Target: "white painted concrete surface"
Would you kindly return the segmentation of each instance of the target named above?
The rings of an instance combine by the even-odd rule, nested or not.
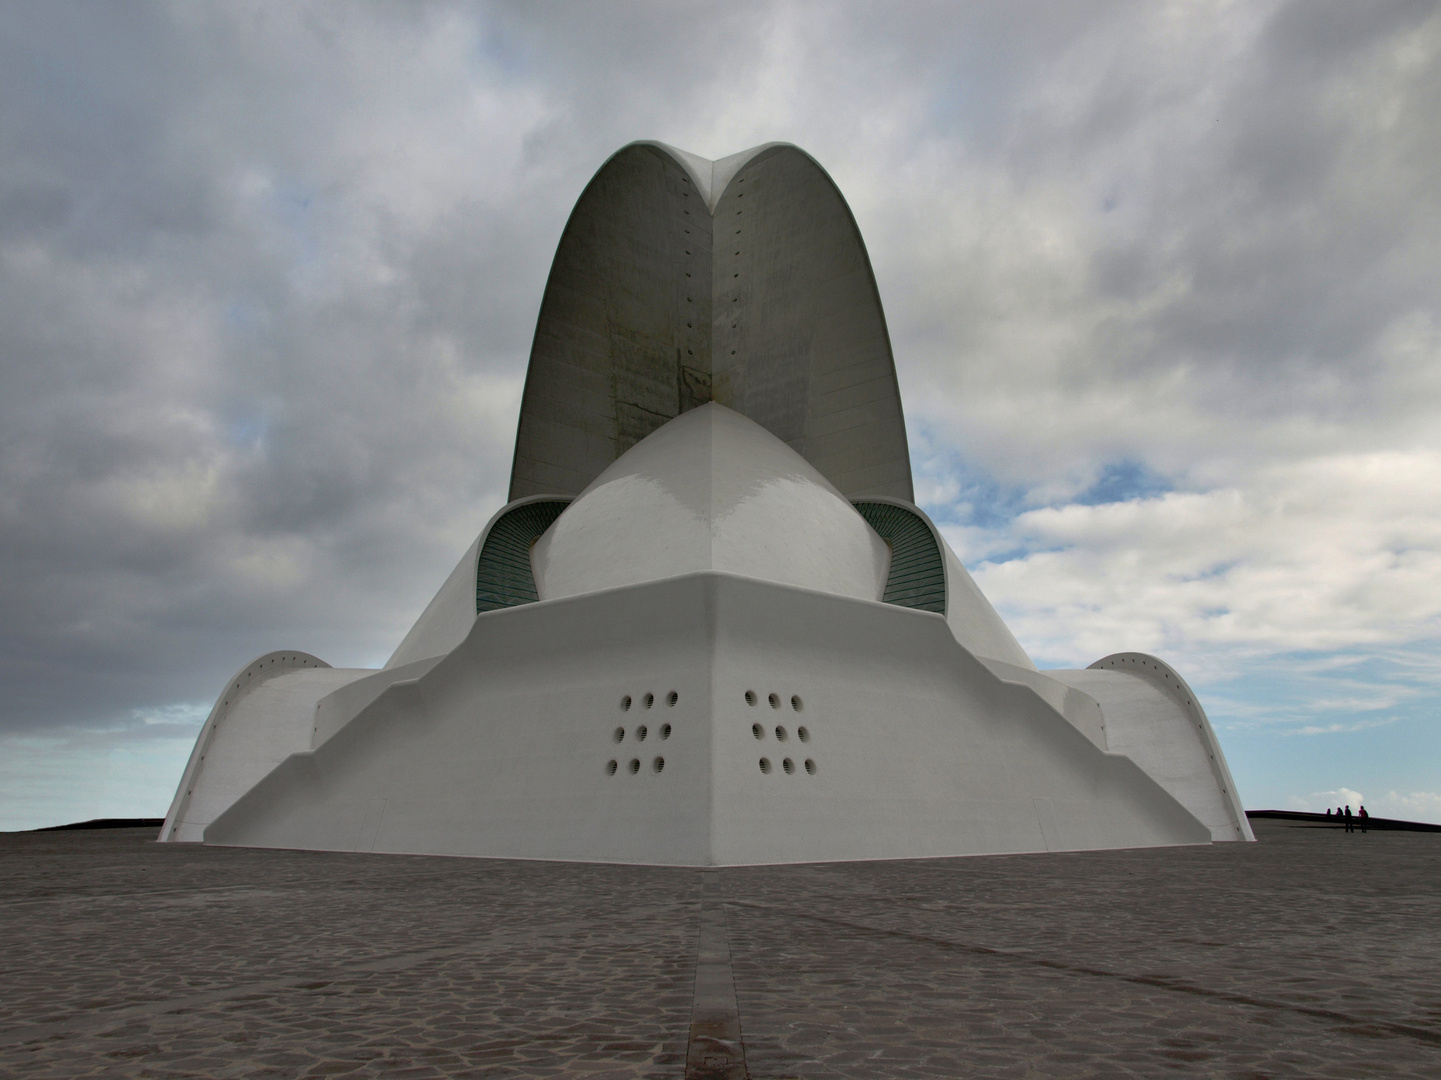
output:
[[[534,502],[549,501],[544,495],[516,499],[501,508],[489,520],[384,666],[393,669],[426,659],[435,659],[449,652],[465,638],[476,615],[478,557],[492,529],[510,511]]]
[[[389,669],[427,658],[441,656],[453,649],[467,634],[476,614],[476,585],[477,559],[480,547],[490,528],[507,508],[502,508],[491,519],[463,556],[383,667]]]
[[[1108,747],[1133,759],[1210,829],[1214,840],[1255,840],[1216,736],[1196,696],[1175,670],[1155,657],[1140,653],[1119,653],[1103,658],[1084,670],[1052,670],[1043,674],[1084,692],[1099,702],[1104,712]]]
[[[308,653],[291,650],[265,654],[249,664],[228,682],[201,731],[161,831],[160,839],[170,841],[200,841],[205,826],[289,756],[311,745],[317,701],[350,682],[372,673],[368,670],[336,669]]]
[[[681,415],[632,448],[576,498],[533,547],[532,560],[540,598],[553,599],[710,570],[877,601],[886,587],[890,550],[851,505],[811,464],[759,425],[713,402]]]
[[[205,842],[244,845],[702,865],[930,856],[1210,842],[1211,832],[1127,757],[1104,752],[1031,690],[1003,682],[957,644],[940,615],[709,572],[482,614],[464,643],[419,679],[390,687],[317,750],[293,755],[205,830]]]
[[[976,584],[930,517],[921,508],[906,500],[889,497],[870,497],[869,501],[903,507],[922,521],[930,531],[943,557],[946,587],[946,620],[958,642],[976,656],[1035,671],[1034,663]]]

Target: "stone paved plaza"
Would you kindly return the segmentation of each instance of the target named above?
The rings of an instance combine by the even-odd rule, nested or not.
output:
[[[658,868],[246,850],[153,844],[153,831],[124,830],[0,835],[0,1075],[21,1077],[562,1076],[631,1077],[1148,1077],[1441,1077],[1441,835],[1398,832],[1347,836],[1339,830],[1259,821],[1256,845],[700,871]],[[720,1007],[714,1055],[704,1051],[699,1017]],[[724,1038],[726,1007],[739,1027],[740,1046]]]

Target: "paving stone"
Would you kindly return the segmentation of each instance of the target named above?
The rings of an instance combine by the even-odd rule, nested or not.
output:
[[[723,906],[745,1064],[751,1077],[1441,1077],[1441,835],[1359,833],[1259,821],[1256,845],[706,871],[706,903]],[[149,831],[107,831],[0,835],[0,1076],[51,1077],[683,1077],[686,1067],[702,910],[702,872],[681,869],[158,846]]]

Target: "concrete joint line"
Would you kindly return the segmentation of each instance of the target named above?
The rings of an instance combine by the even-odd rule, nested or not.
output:
[[[1010,950],[961,942],[914,932],[892,929],[834,917],[793,911],[757,902],[732,900],[730,904],[780,916],[803,919],[975,955],[1012,960],[1069,974],[1106,978],[1257,1008],[1290,1012],[1315,1019],[1342,1024],[1359,1034],[1410,1038],[1430,1045],[1441,1045],[1441,1032],[1412,1025],[1361,1018],[1340,1011],[1306,1006],[1198,986],[1170,976],[1130,974],[1064,963]]]
[[[725,915],[717,873],[705,872],[701,874],[702,893],[694,994],[685,1072],[685,1080],[748,1080],[731,964]]]

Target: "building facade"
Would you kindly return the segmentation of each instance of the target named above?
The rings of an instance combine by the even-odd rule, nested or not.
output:
[[[303,652],[268,653],[229,681],[200,735],[160,839],[234,845],[692,865],[896,858],[1204,843],[1253,838],[1217,740],[1194,693],[1168,664],[1141,653],[1115,653],[1079,671],[1039,671],[914,500],[903,414],[885,320],[866,250],[847,204],[823,168],[797,147],[773,143],[713,163],[658,143],[635,143],[614,154],[584,190],[563,233],[543,298],[522,402],[508,504],[489,521],[382,670],[336,669]]]

